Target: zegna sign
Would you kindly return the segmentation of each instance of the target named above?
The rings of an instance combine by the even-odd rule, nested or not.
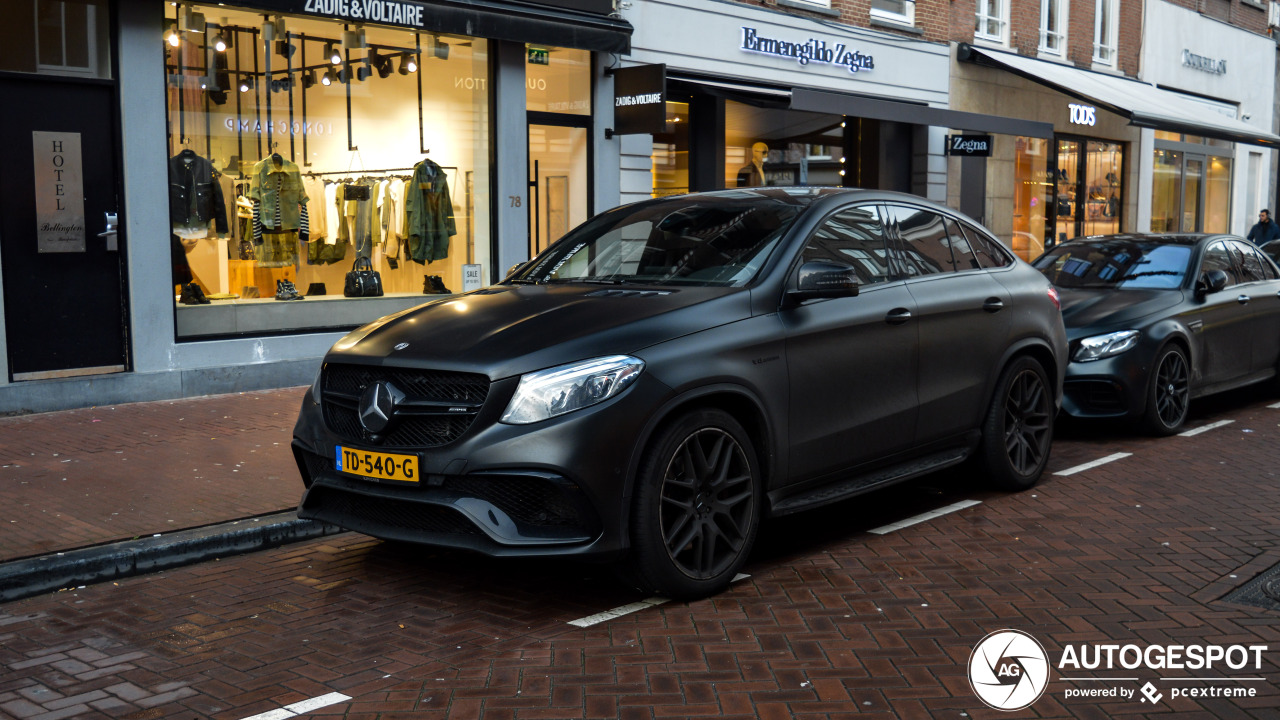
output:
[[[803,42],[797,42],[762,36],[755,27],[742,26],[741,51],[795,59],[802,67],[814,63],[819,63],[846,67],[852,73],[874,70],[874,58],[851,48],[845,43],[834,41],[830,44],[824,39],[810,37]]]

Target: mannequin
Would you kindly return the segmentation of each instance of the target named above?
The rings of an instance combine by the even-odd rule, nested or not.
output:
[[[761,187],[766,185],[763,172],[763,164],[769,153],[769,148],[764,142],[757,142],[752,145],[752,154],[751,163],[742,167],[738,172],[737,187]]]

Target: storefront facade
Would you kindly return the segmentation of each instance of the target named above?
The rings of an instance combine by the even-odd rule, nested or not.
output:
[[[866,28],[848,26],[741,4],[706,0],[680,3],[658,0],[636,4],[623,14],[636,27],[632,52],[623,64],[665,64],[667,124],[660,132],[622,136],[621,188],[623,201],[694,191],[767,185],[829,185],[900,190],[945,202],[948,179],[944,146],[948,127],[980,132],[1013,133],[1033,131],[1037,124],[995,117],[984,108],[966,114],[949,109],[947,46]]]
[[[11,105],[4,122],[12,137],[32,138],[6,149],[5,210],[0,242],[4,314],[0,412],[23,412],[309,383],[324,352],[345,330],[431,298],[485,286],[600,208],[618,203],[616,142],[603,138],[611,110],[610,53],[626,53],[631,29],[606,0],[552,0],[536,3],[426,3],[409,0],[247,0],[237,3],[173,3],[156,0],[21,0],[0,53],[0,89]],[[356,262],[379,273],[382,294],[357,298],[346,292],[346,276]]]
[[[1145,77],[1139,81],[1111,71],[1082,69],[1059,61],[1027,57],[999,48],[962,43],[954,47],[951,89],[952,106],[961,110],[981,110],[1046,123],[1053,129],[1049,137],[998,137],[976,185],[982,189],[981,211],[984,222],[1025,259],[1032,259],[1055,243],[1081,236],[1122,232],[1246,232],[1267,192],[1266,169],[1279,138],[1271,132],[1272,85],[1223,80],[1225,68],[1245,66],[1245,57],[1274,62],[1274,48],[1263,38],[1161,2],[1147,4],[1142,66]],[[1195,51],[1201,42],[1230,58],[1206,58]],[[959,172],[959,160],[952,158],[952,171]],[[963,190],[955,188],[953,202]]]
[[[1270,131],[1275,104],[1275,41],[1167,2],[1146,4],[1143,25],[1142,79],[1202,105],[1205,112]],[[1246,234],[1274,195],[1269,176],[1274,150],[1269,147],[1208,136],[1189,128],[1143,130],[1144,162],[1150,157],[1152,178],[1151,192],[1142,198],[1138,220],[1140,228],[1154,231],[1175,230]]]

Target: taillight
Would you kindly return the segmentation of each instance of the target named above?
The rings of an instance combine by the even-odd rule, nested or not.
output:
[[[1047,294],[1049,298],[1055,306],[1055,307],[1061,311],[1061,307],[1060,298],[1056,288],[1051,285],[1047,289]]]

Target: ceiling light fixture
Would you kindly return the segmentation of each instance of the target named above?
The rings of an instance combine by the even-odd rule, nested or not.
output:
[[[177,30],[177,23],[170,23],[169,31],[166,36],[166,40],[171,47],[178,47],[180,44],[180,37]]]

